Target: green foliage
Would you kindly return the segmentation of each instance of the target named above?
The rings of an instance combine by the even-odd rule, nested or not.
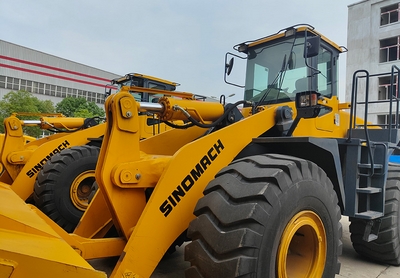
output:
[[[68,97],[64,99],[54,107],[53,101],[47,100],[41,101],[29,92],[25,91],[19,91],[17,92],[11,91],[0,100],[0,121],[4,121],[5,118],[10,116],[13,113],[38,113],[36,114],[45,113],[61,113],[65,116],[70,117],[74,117],[91,118],[97,116],[104,117],[105,113],[103,109],[99,107],[93,102],[89,102],[84,98],[80,97],[78,98]],[[24,133],[34,137],[39,137],[43,131],[38,127],[24,127]],[[19,115],[18,118],[22,120],[37,120],[41,116],[25,116]],[[4,133],[4,125],[0,125],[0,133]]]
[[[68,97],[59,102],[56,106],[56,111],[68,117],[80,117],[89,118],[97,116],[104,117],[105,113],[103,109],[99,107],[93,102],[88,102],[85,98],[81,97],[76,98],[72,97]]]
[[[85,118],[89,118],[93,117],[93,113],[92,113],[87,109],[79,109],[74,113],[75,117]]]
[[[18,113],[22,112],[27,113],[54,113],[54,107],[53,103],[49,100],[42,101],[37,98],[30,93],[26,91],[21,90],[16,92],[12,91],[6,94],[0,102],[0,121],[3,122],[5,118],[10,116],[13,113]],[[39,127],[24,127],[24,133],[31,136],[35,137],[39,137],[42,132]],[[40,116],[17,116],[22,120],[34,119],[38,119]],[[0,132],[3,133],[4,131],[4,125],[0,125]]]
[[[50,100],[45,100],[43,101],[39,101],[38,107],[40,112],[45,113],[54,113],[55,109],[53,102]]]

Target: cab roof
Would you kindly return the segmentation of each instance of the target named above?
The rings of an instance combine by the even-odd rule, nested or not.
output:
[[[181,84],[174,82],[170,81],[152,76],[138,73],[129,73],[122,77],[114,79],[112,81],[113,84],[117,84],[125,81],[130,79],[130,77],[135,77],[149,80],[154,81],[165,84],[174,86],[178,86]]]
[[[244,42],[236,45],[232,48],[240,52],[245,52],[241,49],[247,49],[268,42],[276,40],[283,37],[292,35],[298,32],[302,32],[306,31],[314,34],[321,37],[321,39],[339,51],[340,53],[343,52],[343,48],[323,35],[316,31],[314,27],[310,25],[306,24],[302,24],[300,25],[296,25],[280,30],[276,33],[271,35],[254,40]]]

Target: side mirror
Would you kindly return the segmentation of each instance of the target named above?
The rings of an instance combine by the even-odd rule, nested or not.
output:
[[[105,99],[109,96],[111,95],[111,87],[107,87],[111,85],[107,85],[105,86],[105,90],[104,99]]]
[[[304,51],[304,58],[308,58],[317,56],[319,54],[320,44],[320,37],[318,36],[315,36],[311,37],[306,37]]]
[[[229,76],[233,68],[234,62],[234,58],[232,57],[229,62],[230,63],[226,63],[225,66],[225,73]]]
[[[225,54],[224,76],[224,79],[225,83],[232,85],[237,87],[244,88],[244,85],[240,85],[245,83],[245,73],[246,67],[247,57],[242,57],[238,55],[229,52]],[[235,63],[235,69],[233,72],[233,67]]]

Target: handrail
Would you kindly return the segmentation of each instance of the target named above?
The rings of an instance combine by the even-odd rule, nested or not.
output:
[[[366,139],[368,136],[367,126],[386,126],[388,129],[388,142],[391,142],[393,128],[400,128],[399,110],[400,92],[400,84],[398,84],[396,92],[394,91],[395,79],[396,75],[399,81],[400,73],[400,68],[395,65],[392,65],[391,72],[387,72],[378,74],[371,74],[366,70],[358,70],[354,72],[353,76],[351,101],[350,120],[349,131],[347,141],[351,141],[352,135],[352,129],[358,126],[355,119],[357,116],[357,104],[363,104],[365,108],[364,115],[364,120],[363,127],[366,133]],[[375,77],[384,76],[390,74],[390,90],[388,99],[384,100],[379,100],[369,101],[369,82],[371,77]],[[369,104],[379,103],[383,103],[385,102],[389,103],[388,124],[380,125],[372,125],[368,124],[368,120]],[[366,78],[365,85],[365,101],[361,102],[357,102],[358,90],[359,79]],[[394,112],[393,101],[397,105]],[[395,119],[392,118],[393,113],[395,114]],[[359,76],[360,73],[364,73],[364,75]]]
[[[389,102],[389,111],[387,129],[388,127],[388,142],[392,142],[392,130],[394,126],[397,130],[400,126],[399,122],[399,104],[400,88],[399,84],[400,68],[394,65],[391,67],[390,78],[390,95],[387,100],[379,101],[369,101],[369,86],[370,78],[389,74],[389,73],[377,74],[370,75],[367,70],[358,70],[354,72],[352,81],[351,102],[349,128],[347,142],[350,142],[352,138],[353,129],[357,126],[356,121],[357,104],[364,104],[364,118],[363,127],[365,135],[365,142],[368,149],[368,155],[370,159],[371,167],[371,171],[369,175],[370,176],[374,175],[374,161],[368,127],[372,125],[368,125],[368,114],[369,104],[387,102]],[[357,99],[358,91],[357,93],[359,78],[366,78],[365,83],[365,98],[364,102],[358,102]],[[396,101],[395,119],[392,118],[393,112],[393,101]],[[397,92],[394,91],[395,79],[397,74]],[[360,73],[364,75],[359,76]]]
[[[349,129],[347,141],[350,142],[352,137],[352,130],[355,126],[356,125],[355,121],[357,105],[357,98],[358,78],[361,78],[357,76],[360,73],[365,73],[365,76],[360,76],[362,77],[366,77],[366,88],[365,97],[366,95],[365,103],[368,103],[369,78],[369,72],[365,70],[358,70],[353,73],[352,84],[351,101],[350,118]],[[365,123],[367,118],[367,114],[365,114]],[[365,105],[366,108],[369,105]],[[366,112],[368,112],[368,109],[366,109]]]

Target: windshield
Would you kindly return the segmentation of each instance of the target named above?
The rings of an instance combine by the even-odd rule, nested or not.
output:
[[[331,52],[321,46],[319,52],[318,56],[307,59],[307,67],[304,55],[304,32],[302,36],[298,35],[281,39],[254,47],[249,49],[246,73],[245,94],[245,100],[256,102],[260,101],[264,104],[290,101],[294,100],[297,92],[313,90],[319,92],[330,98],[332,90],[330,86],[331,78],[331,62],[332,56]]]
[[[120,91],[123,86],[138,86],[138,82],[134,82],[134,81],[129,79],[125,81],[117,83],[118,88],[116,92],[117,94]],[[132,94],[137,102],[141,102],[145,101],[143,93],[139,92],[135,92],[131,91],[130,90],[131,96]]]
[[[145,84],[147,88],[156,89],[166,90],[166,87],[155,83],[149,82],[145,83],[144,85],[142,81],[140,85],[139,82],[135,80],[130,79],[125,81],[117,83],[118,89],[117,88],[117,93],[120,91],[123,86],[130,86],[143,87]],[[164,95],[160,94],[152,94],[140,92],[132,91],[130,91],[131,95],[133,95],[136,101],[139,102],[158,102],[158,99]]]

